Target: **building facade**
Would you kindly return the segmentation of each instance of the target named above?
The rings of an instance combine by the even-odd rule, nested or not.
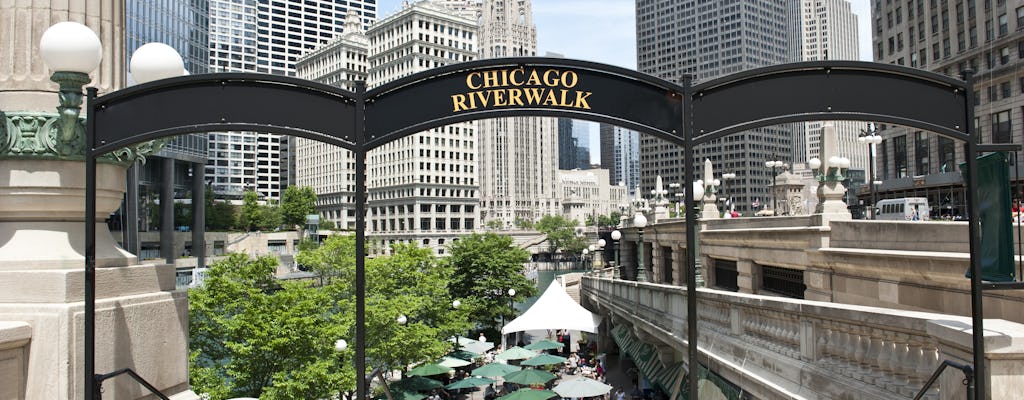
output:
[[[324,1],[210,0],[210,32],[209,49],[210,67],[212,72],[252,72],[295,76],[294,64],[300,56],[328,42],[343,31],[343,22],[348,11],[355,11],[364,26],[376,20],[376,0]],[[239,196],[246,191],[254,191],[267,199],[279,199],[286,186],[295,184],[293,141],[287,136],[254,132],[219,132],[210,134],[208,161],[206,174],[212,181],[213,190],[224,195]]]
[[[585,224],[588,218],[595,222],[599,216],[609,215],[614,211],[618,211],[619,204],[628,202],[628,195],[625,187],[623,186],[609,184],[609,171],[605,169],[589,169],[587,170],[562,170],[558,171],[559,179],[559,190],[561,197],[562,215],[569,219]]]
[[[1024,121],[1024,32],[1024,1],[986,0],[944,1],[920,1],[907,2],[872,2],[872,19],[873,57],[875,61],[915,67],[961,79],[961,74],[968,70],[974,71],[974,131],[980,138],[980,143],[1021,143],[1024,139],[1021,128]],[[927,197],[936,217],[955,218],[964,214],[964,196],[958,164],[965,159],[962,143],[932,133],[885,124],[878,124],[879,132],[883,137],[877,156],[880,199],[904,197]],[[1019,184],[1013,187],[1014,198],[1021,198],[1022,191]],[[1019,162],[1015,170],[1010,177],[1020,176]],[[858,194],[863,198],[869,196],[867,189]]]
[[[799,3],[795,0],[750,0],[726,2],[697,2],[677,0],[638,0],[636,4],[637,48],[637,71],[681,84],[689,76],[697,83],[749,69],[799,60]],[[738,133],[697,146],[694,153],[695,161],[711,160],[718,171],[735,173],[736,202],[738,211],[749,211],[751,202],[769,197],[771,188],[771,170],[764,167],[764,161],[776,157],[787,163],[796,157],[793,144],[793,126],[783,125]],[[682,148],[668,142],[640,134],[640,187],[643,194],[654,188],[656,176],[661,176],[665,182],[682,184],[698,179],[683,177]]]
[[[516,220],[534,221],[546,215],[556,215],[561,211],[557,199],[557,172],[559,168],[559,139],[557,118],[516,117],[484,120],[479,121],[480,179],[480,203],[483,222],[492,227],[512,227]],[[536,28],[532,20],[532,6],[529,0],[487,0],[479,3],[480,15],[479,58],[490,58],[536,56]]]
[[[629,197],[636,195],[635,189],[639,183],[639,133],[631,130],[606,124],[600,124],[599,130],[601,150],[601,168],[610,170],[609,184],[627,187]]]

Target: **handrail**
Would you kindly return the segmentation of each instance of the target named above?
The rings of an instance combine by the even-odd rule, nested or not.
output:
[[[938,378],[947,366],[949,366],[962,370],[965,376],[963,383],[967,386],[967,400],[974,400],[974,370],[972,366],[961,364],[948,360],[943,360],[936,370],[913,399],[918,400],[922,398]]]
[[[95,378],[97,388],[101,388],[104,380],[123,374],[127,374],[137,382],[144,386],[149,392],[162,400],[170,400],[169,398],[144,379],[131,369],[129,367],[106,374],[98,374],[94,375],[94,380]],[[97,399],[101,399],[102,397],[101,393],[97,395]]]

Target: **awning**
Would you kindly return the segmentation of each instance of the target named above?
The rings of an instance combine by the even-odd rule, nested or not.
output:
[[[668,366],[663,365],[656,355],[656,350],[655,346],[641,341],[632,335],[628,327],[624,325],[618,325],[611,331],[613,338],[621,350],[630,356],[646,380],[667,395],[674,393],[682,393],[682,390],[673,390],[682,387],[682,381],[678,379],[680,374],[685,372],[685,363],[678,362]]]

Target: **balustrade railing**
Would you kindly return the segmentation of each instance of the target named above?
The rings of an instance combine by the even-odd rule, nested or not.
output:
[[[746,352],[763,352],[764,359],[783,360],[801,365],[802,373],[812,373],[824,379],[845,381],[840,387],[864,387],[864,391],[877,398],[912,398],[920,389],[940,363],[939,342],[927,332],[928,321],[943,316],[932,314],[726,292],[709,289],[700,289],[698,328],[702,330],[700,346],[706,351],[722,351],[725,357],[731,349],[742,349]],[[631,310],[630,317],[674,332],[677,338],[686,338],[685,309],[686,288],[588,276],[581,281],[584,296],[602,302],[618,303],[619,308]],[[920,398],[939,399],[938,390],[932,389]]]

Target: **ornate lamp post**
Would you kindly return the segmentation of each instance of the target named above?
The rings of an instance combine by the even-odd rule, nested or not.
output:
[[[776,169],[782,167],[786,164],[777,159],[777,155],[773,154],[772,159],[765,162],[765,166],[771,168],[772,180],[772,195],[773,215],[776,216],[778,215],[777,210],[776,181],[777,177]]]
[[[876,184],[874,157],[876,145],[882,142],[882,137],[876,134],[875,125],[872,123],[868,123],[869,131],[862,130],[858,137],[858,142],[868,145],[869,155],[869,179],[868,177],[871,198],[870,219],[874,220],[876,216],[875,208],[877,201]]]
[[[638,254],[637,273],[636,282],[647,282],[647,278],[644,263],[644,251],[643,230],[647,224],[647,218],[642,214],[644,213],[638,211],[634,214],[633,225],[638,228]]]
[[[605,253],[604,248],[607,243],[604,239],[599,239],[596,246],[598,267],[603,268],[606,263],[605,258]]]
[[[725,211],[728,212],[730,211],[730,205],[734,206],[734,201],[732,200],[728,190],[728,185],[730,181],[736,178],[736,173],[722,173],[723,192],[723,196],[726,200],[726,207]]]
[[[619,241],[622,236],[621,232],[619,230],[615,230],[611,232],[611,239],[613,240],[613,244],[615,256],[613,274],[613,279],[619,279],[621,266],[619,256]]]
[[[595,246],[591,245],[589,247],[582,250],[580,258],[581,265],[585,265],[587,261],[587,256],[591,250],[591,249]]]
[[[510,299],[509,301],[510,305],[510,310],[514,315],[514,297],[517,291],[513,288],[507,289],[507,293]],[[506,339],[506,335],[502,329],[502,347],[504,350],[508,350]],[[504,315],[502,324],[504,328],[505,320],[504,322]]]

